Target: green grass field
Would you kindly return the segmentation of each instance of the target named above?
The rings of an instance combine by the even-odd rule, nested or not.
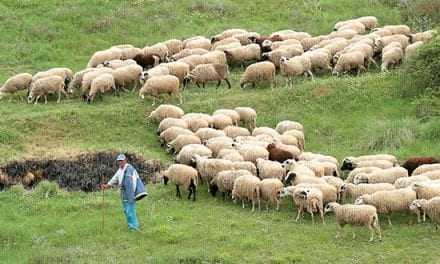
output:
[[[439,258],[437,241],[439,234],[431,224],[415,225],[415,216],[397,215],[393,216],[394,226],[389,227],[382,221],[384,242],[368,243],[368,230],[358,230],[356,239],[352,241],[350,227],[346,227],[344,239],[334,240],[336,229],[332,215],[326,218],[326,225],[312,225],[308,216],[300,223],[295,223],[291,201],[285,201],[280,212],[252,212],[235,204],[210,197],[203,185],[199,190],[199,198],[196,203],[175,199],[173,186],[149,186],[151,196],[138,204],[138,213],[143,229],[143,234],[130,233],[126,230],[119,198],[115,191],[106,194],[104,211],[100,193],[71,193],[44,200],[31,194],[23,197],[9,192],[0,192],[0,263],[142,263],[438,263]],[[198,35],[210,36],[227,28],[239,27],[265,34],[287,28],[308,32],[314,35],[328,33],[336,21],[364,15],[376,15],[382,24],[402,23],[399,11],[383,5],[378,1],[322,0],[318,6],[310,4],[318,1],[215,1],[211,0],[129,1],[73,1],[29,0],[17,1],[7,0],[0,3],[0,34],[0,84],[14,73],[27,71],[31,73],[57,66],[66,66],[76,71],[84,68],[93,52],[122,42],[142,46],[171,38],[180,38]],[[306,131],[306,149],[339,157],[371,153],[393,153],[401,160],[414,155],[435,155],[439,153],[440,120],[414,98],[403,96],[402,83],[410,82],[399,72],[383,74],[374,69],[359,77],[342,77],[320,76],[313,82],[301,78],[296,80],[293,87],[286,87],[282,78],[278,78],[279,85],[274,91],[265,86],[240,90],[238,83],[242,70],[232,70],[232,90],[208,86],[205,90],[192,87],[185,91],[183,109],[188,112],[212,112],[219,108],[250,106],[258,111],[258,125],[274,127],[280,120],[291,119],[303,123]],[[46,105],[27,105],[18,95],[0,100],[0,163],[31,157],[57,157],[85,151],[113,149],[140,153],[147,157],[161,160],[166,164],[172,160],[160,147],[155,136],[156,125],[144,118],[152,109],[150,100],[140,101],[134,93],[127,93],[118,98],[108,96],[92,105],[86,105],[77,98],[64,100],[58,105],[52,100]],[[105,217],[104,229],[102,223],[103,212]]]

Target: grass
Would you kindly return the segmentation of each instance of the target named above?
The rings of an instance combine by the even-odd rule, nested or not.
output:
[[[342,240],[334,240],[335,228],[332,217],[328,217],[326,226],[312,225],[308,217],[301,223],[294,223],[292,205],[288,201],[278,213],[252,213],[232,203],[208,197],[205,186],[200,189],[197,203],[176,200],[172,186],[150,186],[151,197],[139,203],[139,217],[144,227],[144,234],[129,233],[126,229],[117,192],[110,192],[106,194],[105,226],[102,230],[102,201],[99,193],[63,193],[48,200],[32,194],[22,197],[20,188],[0,193],[0,245],[3,249],[0,254],[1,263],[49,263],[54,262],[77,263],[103,262],[156,263],[329,263],[421,262],[434,263],[438,261],[435,241],[438,236],[431,225],[413,225],[415,217],[407,215],[395,215],[393,228],[383,225],[384,242],[367,243],[367,230],[357,231],[358,239],[352,240],[349,226]],[[66,66],[76,71],[83,68],[94,51],[122,43],[142,46],[167,39],[203,35],[209,36],[228,28],[240,27],[265,34],[287,28],[309,32],[314,35],[328,33],[336,21],[363,15],[375,14],[383,25],[401,23],[400,11],[382,5],[377,1],[324,0],[320,1],[232,1],[190,0],[84,1],[63,2],[47,0],[7,1],[0,2],[1,39],[0,44],[0,83],[15,73],[27,71],[32,73],[56,66]],[[373,70],[359,77],[342,77],[320,76],[313,82],[299,78],[292,87],[286,87],[282,78],[278,78],[278,87],[272,91],[265,85],[252,89],[240,90],[238,83],[242,70],[232,70],[232,89],[216,89],[212,84],[203,90],[193,87],[185,91],[183,109],[188,112],[212,112],[216,109],[240,106],[252,106],[258,111],[258,125],[274,127],[280,120],[291,119],[303,123],[306,130],[306,150],[334,155],[339,158],[368,153],[391,153],[402,159],[416,155],[436,155],[439,151],[440,120],[412,98],[402,96],[401,86],[403,75],[398,72],[383,74]],[[77,98],[65,99],[58,106],[52,99],[48,105],[28,105],[21,101],[19,95],[0,101],[0,163],[31,157],[61,156],[84,151],[113,149],[134,152],[169,163],[172,159],[160,148],[155,135],[156,124],[146,121],[145,115],[153,109],[150,100],[141,101],[131,92],[116,98],[108,96],[92,105],[86,105]]]

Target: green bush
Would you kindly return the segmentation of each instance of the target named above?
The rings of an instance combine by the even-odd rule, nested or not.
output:
[[[22,196],[24,195],[26,191],[23,185],[21,184],[16,184],[18,185],[13,185],[9,188],[9,192],[10,192],[14,195],[18,196]]]
[[[33,195],[36,197],[41,198],[48,198],[57,196],[60,192],[60,190],[59,186],[56,182],[52,182],[45,180],[43,181],[42,181],[37,185],[33,191]]]

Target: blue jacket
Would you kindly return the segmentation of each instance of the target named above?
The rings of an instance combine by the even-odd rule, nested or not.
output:
[[[123,201],[134,202],[135,202],[135,193],[133,189],[133,186],[132,177],[131,177],[136,170],[135,169],[131,164],[127,164],[127,167],[124,173],[124,174],[121,186],[121,197]]]

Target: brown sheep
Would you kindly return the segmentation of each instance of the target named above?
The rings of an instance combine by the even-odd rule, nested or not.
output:
[[[440,160],[434,157],[413,157],[411,158],[410,158],[403,163],[402,166],[403,167],[408,170],[409,175],[411,175],[414,170],[418,167],[424,164],[429,164],[440,163]]]
[[[291,152],[285,150],[277,147],[274,143],[267,145],[267,149],[269,153],[269,160],[276,161],[282,163],[287,160],[290,159],[294,159],[294,157]]]
[[[140,53],[141,54],[137,54],[133,59],[138,65],[142,66],[143,69],[148,69],[153,67],[159,64],[160,60],[160,57],[156,55],[151,54],[147,55]]]

